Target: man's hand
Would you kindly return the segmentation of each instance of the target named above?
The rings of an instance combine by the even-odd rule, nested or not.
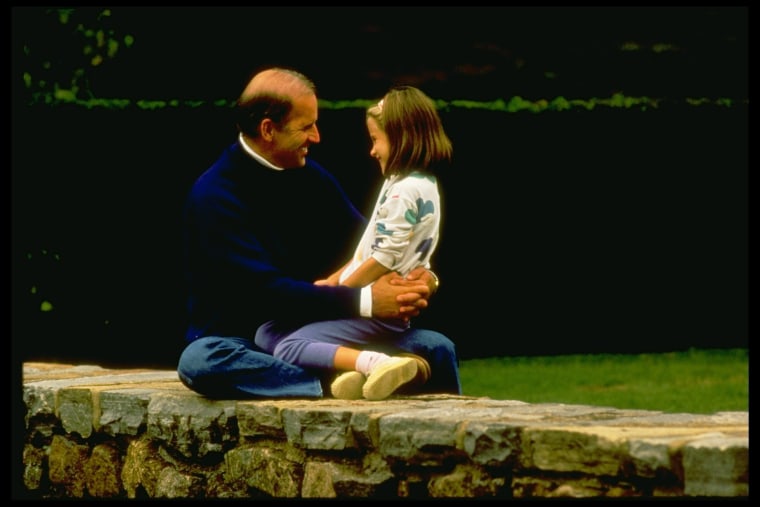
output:
[[[430,295],[430,287],[423,281],[419,279],[420,273],[411,278],[409,276],[405,279],[395,272],[391,272],[377,279],[372,286],[372,307],[374,316],[382,318],[402,318],[407,320],[411,317],[419,315],[420,311],[428,306],[428,299]]]
[[[425,268],[420,266],[408,273],[405,279],[400,277],[391,281],[392,284],[412,283],[416,286],[419,281],[424,283],[428,286],[430,297],[437,291],[439,283],[438,279],[432,272]]]

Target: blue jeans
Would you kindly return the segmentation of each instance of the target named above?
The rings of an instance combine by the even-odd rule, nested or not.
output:
[[[202,395],[217,399],[268,398],[320,398],[324,396],[323,383],[332,380],[323,376],[323,372],[301,368],[278,359],[261,350],[250,340],[232,337],[215,337],[211,336],[197,339],[187,345],[180,357],[177,369],[180,380],[189,388]],[[458,361],[453,342],[440,333],[431,330],[408,329],[394,345],[402,350],[422,356],[429,362],[431,369],[431,379],[419,388],[419,393],[437,393],[462,394],[458,368]]]

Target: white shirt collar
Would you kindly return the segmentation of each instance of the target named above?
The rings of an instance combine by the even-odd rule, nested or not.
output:
[[[244,150],[252,157],[263,165],[272,169],[280,171],[285,169],[274,165],[268,161],[263,157],[257,153],[250,147],[244,142],[243,134],[241,132],[239,135],[239,142]]]

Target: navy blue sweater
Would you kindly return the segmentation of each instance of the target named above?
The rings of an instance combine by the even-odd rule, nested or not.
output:
[[[278,171],[265,167],[251,158],[236,141],[195,183],[188,197],[185,210],[185,265],[189,294],[188,301],[189,323],[185,338],[189,341],[205,336],[234,336],[252,339],[258,326],[268,320],[277,319],[298,324],[316,320],[359,316],[360,289],[314,286],[312,281],[325,277],[346,262],[366,222],[333,176],[315,162],[308,160],[305,167]]]

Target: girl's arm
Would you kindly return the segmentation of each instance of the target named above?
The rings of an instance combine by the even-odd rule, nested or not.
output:
[[[351,262],[350,260],[345,264],[338,270],[324,279],[317,280],[313,283],[316,285],[322,285],[335,286],[339,285],[339,279],[341,274],[347,267]]]
[[[341,285],[356,288],[360,288],[370,284],[371,283],[381,276],[389,272],[389,269],[384,266],[373,258],[371,256],[359,266]]]

